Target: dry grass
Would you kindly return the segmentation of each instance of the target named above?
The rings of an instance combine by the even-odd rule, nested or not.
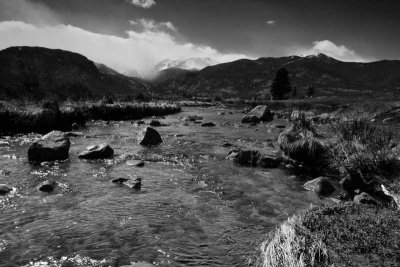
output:
[[[327,250],[325,244],[302,225],[301,217],[295,215],[279,226],[273,234],[262,244],[261,249],[262,267],[295,267],[320,266],[329,262]]]

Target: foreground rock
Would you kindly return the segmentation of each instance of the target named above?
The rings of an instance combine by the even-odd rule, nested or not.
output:
[[[267,106],[263,105],[259,105],[261,106],[258,106],[245,115],[242,119],[242,123],[256,123],[260,121],[266,121],[264,122],[272,121],[274,115]]]
[[[42,182],[38,187],[38,190],[44,192],[49,193],[53,192],[57,185],[58,184],[54,181],[46,181]]]
[[[28,149],[28,160],[35,162],[43,162],[48,161],[63,160],[68,159],[69,150],[70,146],[70,140],[66,137],[64,133],[60,131],[52,131],[44,136],[39,140],[34,142]]]
[[[101,144],[99,145],[93,145],[88,147],[83,151],[79,154],[79,158],[86,159],[101,159],[113,157],[114,151],[108,144]]]
[[[5,195],[12,191],[13,189],[13,188],[9,186],[4,184],[0,184],[0,195]]]
[[[318,195],[325,196],[329,195],[335,191],[335,187],[329,182],[328,178],[324,177],[320,177],[315,179],[314,179],[305,183],[303,186],[306,189],[314,192],[318,194]]]
[[[158,145],[163,142],[163,141],[159,133],[154,129],[150,127],[146,127],[138,136],[138,141],[140,145],[147,146],[154,146]]]

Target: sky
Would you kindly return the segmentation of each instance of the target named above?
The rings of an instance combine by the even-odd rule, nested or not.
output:
[[[80,53],[96,62],[105,64],[121,72],[136,70],[142,73],[150,72],[155,65],[164,59],[180,59],[208,57],[219,63],[245,58],[274,57],[323,53],[341,60],[366,62],[385,59],[400,59],[400,1],[393,0],[204,0],[0,0],[0,50],[12,46],[39,46],[62,49]]]

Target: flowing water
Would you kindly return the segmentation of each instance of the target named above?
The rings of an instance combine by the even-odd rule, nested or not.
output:
[[[157,128],[165,142],[157,147],[147,148],[137,145],[136,135],[145,126],[136,126],[129,121],[107,123],[99,121],[89,123],[83,132],[84,136],[71,138],[70,160],[33,166],[27,160],[27,150],[30,144],[39,135],[28,135],[0,138],[0,184],[12,185],[16,189],[7,196],[0,196],[0,266],[121,266],[125,265],[138,266],[223,266],[257,266],[257,249],[267,233],[292,214],[322,200],[302,188],[302,181],[284,170],[240,167],[225,158],[230,149],[220,146],[227,141],[239,146],[267,150],[277,149],[274,141],[281,130],[271,124],[261,124],[257,126],[240,126],[241,113],[217,115],[224,110],[196,108],[184,108],[182,113],[168,116],[160,121],[169,125]],[[114,159],[90,161],[78,159],[78,153],[89,145],[107,142],[115,149]],[[141,191],[110,183],[111,178],[143,176]],[[179,117],[189,115],[202,115],[205,121],[212,121],[218,125],[209,129],[192,122],[184,123]],[[53,180],[60,183],[55,192],[48,194],[39,191],[36,186],[44,180]],[[132,158],[145,160],[145,166],[141,168],[127,164]]]

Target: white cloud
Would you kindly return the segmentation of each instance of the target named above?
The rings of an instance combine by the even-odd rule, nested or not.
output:
[[[169,30],[177,32],[178,30],[173,24],[173,23],[168,21],[166,22],[155,22],[157,21],[150,19],[143,18],[135,20],[130,20],[129,22],[131,25],[138,26],[142,27],[143,30],[148,31],[156,31]]]
[[[109,35],[94,33],[74,26],[59,24],[55,26],[39,26],[28,23],[17,21],[5,21],[0,23],[0,50],[12,46],[38,46],[68,50],[82,54],[96,62],[103,63],[121,72],[131,69],[135,69],[142,73],[146,73],[152,69],[154,65],[165,59],[184,59],[196,57],[209,57],[220,63],[231,61],[246,57],[247,55],[231,53],[223,53],[209,46],[196,44],[188,42],[180,42],[173,36],[171,32],[164,31],[158,27],[148,26],[144,31],[128,30],[126,38]],[[164,27],[171,28],[172,26],[166,23]]]
[[[353,50],[348,48],[343,45],[337,45],[329,40],[324,40],[322,41],[314,41],[311,48],[298,48],[293,50],[295,50],[294,54],[303,55],[308,55],[322,53],[334,58],[344,61],[365,62],[375,60],[370,57],[365,57],[360,55]]]
[[[157,3],[153,0],[127,0],[127,1],[136,6],[138,6],[144,8],[149,8],[155,5]]]
[[[272,26],[276,24],[276,21],[274,20],[270,20],[266,21],[266,25],[267,24]]]

